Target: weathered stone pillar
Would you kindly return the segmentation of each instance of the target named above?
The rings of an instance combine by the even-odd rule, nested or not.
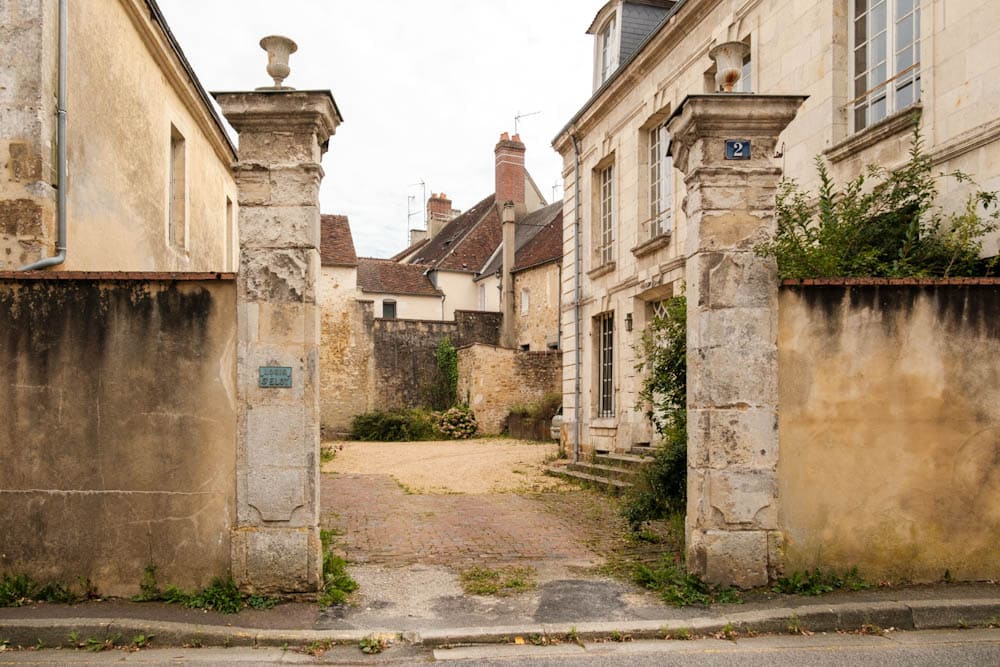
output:
[[[781,541],[777,518],[778,404],[777,332],[778,283],[775,261],[755,255],[754,246],[774,236],[774,198],[782,170],[772,162],[779,135],[792,120],[805,97],[718,94],[689,96],[676,110],[669,124],[675,166],[684,173],[686,186],[688,393],[688,468],[687,567],[713,583],[750,587],[766,584],[774,567],[780,567]]]
[[[322,581],[319,530],[319,315],[316,303],[316,284],[319,271],[321,157],[341,118],[329,91],[274,90],[215,94],[224,114],[239,134],[239,160],[235,167],[239,201],[240,263],[238,281],[238,371],[237,524],[233,536],[233,575],[240,587],[261,592],[301,592],[317,590]]]

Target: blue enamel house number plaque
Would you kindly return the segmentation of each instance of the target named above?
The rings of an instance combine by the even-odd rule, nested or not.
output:
[[[751,140],[725,140],[725,160],[749,160],[751,157]]]
[[[292,367],[259,367],[259,387],[264,388],[292,388]]]

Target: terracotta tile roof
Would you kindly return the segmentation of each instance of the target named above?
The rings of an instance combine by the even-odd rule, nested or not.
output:
[[[531,213],[517,222],[515,229],[516,254],[514,271],[561,258],[562,252],[562,201],[558,201]],[[498,252],[490,259],[489,264],[482,269],[482,276],[494,275],[502,266],[502,252]],[[545,239],[535,244],[534,239],[545,234]]]
[[[359,266],[347,216],[339,215],[321,215],[321,230],[320,253],[322,266],[339,266],[350,267]]]
[[[451,221],[433,238],[420,249],[409,263],[430,265],[436,268],[457,271],[478,272],[496,248],[501,239],[500,218],[495,205],[495,195],[492,194],[461,215]]]
[[[436,288],[425,274],[429,267],[425,265],[411,264],[400,264],[392,260],[368,258],[361,258],[358,263],[357,283],[362,292],[370,293],[433,296],[441,296],[442,292]]]
[[[519,271],[556,261],[561,260],[563,252],[563,218],[562,201],[553,206],[557,208],[554,217],[537,232],[523,247],[518,249],[516,253],[514,271]]]

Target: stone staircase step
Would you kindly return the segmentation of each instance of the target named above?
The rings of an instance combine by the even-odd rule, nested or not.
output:
[[[581,461],[577,463],[569,463],[566,467],[573,471],[603,477],[609,479],[615,479],[628,482],[632,482],[636,474],[637,470],[598,463],[586,463]]]
[[[651,458],[629,453],[630,454],[600,454],[595,456],[595,463],[599,464],[628,469],[634,472],[651,463]]]
[[[566,479],[571,481],[582,482],[598,487],[613,495],[619,495],[631,487],[632,483],[616,479],[610,479],[595,475],[577,471],[569,470],[567,466],[563,466],[557,467],[551,466],[546,468],[545,472],[550,475]]]

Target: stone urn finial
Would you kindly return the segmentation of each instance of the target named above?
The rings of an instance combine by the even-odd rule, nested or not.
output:
[[[744,57],[749,54],[750,48],[747,44],[737,41],[731,41],[717,45],[709,51],[709,56],[716,64],[717,71],[715,80],[717,91],[728,92],[733,92],[734,87],[741,77]]]
[[[288,88],[282,85],[283,80],[290,74],[289,60],[290,54],[297,52],[297,44],[287,37],[276,35],[271,35],[260,40],[260,47],[267,51],[268,57],[267,73],[274,79],[274,89]]]

